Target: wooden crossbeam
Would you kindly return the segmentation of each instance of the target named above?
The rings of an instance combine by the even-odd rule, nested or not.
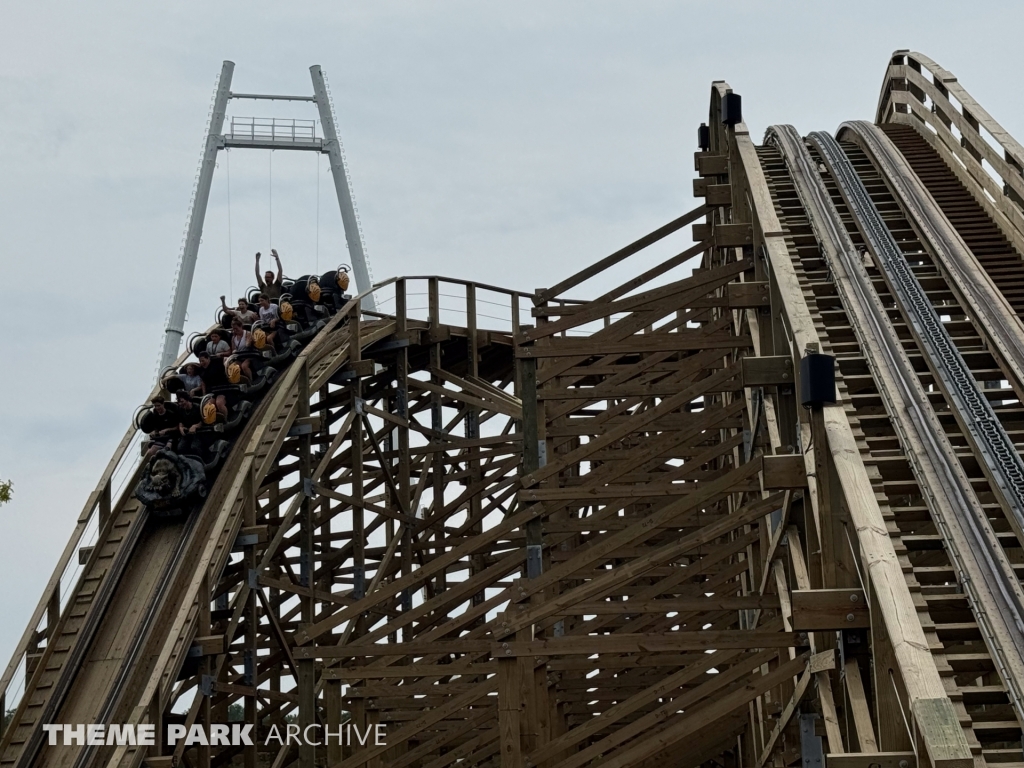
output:
[[[540,290],[536,294],[535,303],[541,304],[565,292],[654,243],[686,226],[707,213],[707,206],[701,205],[634,242],[549,288]]]

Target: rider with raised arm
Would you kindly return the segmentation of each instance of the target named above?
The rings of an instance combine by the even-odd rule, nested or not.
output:
[[[236,318],[241,321],[244,325],[250,325],[257,320],[257,313],[250,309],[246,298],[239,298],[236,309],[229,308],[226,303],[226,298],[223,294],[220,298],[222,309],[225,315],[231,318]]]
[[[266,271],[265,275],[261,275],[260,264],[261,253],[256,252],[255,270],[258,288],[271,299],[279,299],[284,291],[282,280],[283,274],[280,258],[275,248],[271,252],[277,266],[277,271],[276,278],[272,271]]]

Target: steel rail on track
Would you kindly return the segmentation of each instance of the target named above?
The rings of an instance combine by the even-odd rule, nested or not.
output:
[[[922,480],[920,484],[977,620],[981,632],[1005,683],[1018,718],[1024,719],[1024,639],[1020,630],[1024,609],[1024,598],[1010,564],[935,412],[921,407],[929,400],[897,333],[873,289],[872,282],[801,137],[791,126],[772,126],[768,138],[778,146],[790,170],[794,185],[834,278],[835,284],[874,376],[890,380],[895,387],[878,387],[902,444],[919,448],[905,452],[918,478],[935,477],[940,487],[934,488]],[[995,583],[999,588],[994,594],[980,587],[983,583]],[[833,167],[841,162],[833,152],[829,156]]]
[[[933,363],[938,377],[965,421],[966,428],[975,443],[999,490],[1005,497],[1017,531],[1024,530],[1024,464],[991,405],[881,217],[841,146],[828,134],[817,132],[810,134],[834,176],[851,211],[860,224],[873,253],[890,279],[894,292],[926,354]]]
[[[1024,403],[1024,327],[1006,300],[939,209],[914,173],[907,167],[888,137],[872,124],[860,120],[843,124],[839,132],[850,131],[863,141],[869,154],[903,206],[907,215],[947,276],[947,280],[984,334],[994,357],[1020,400]],[[980,390],[972,374],[963,379],[955,360],[949,359],[950,371],[957,383],[957,392],[953,394],[969,438],[982,456],[990,478],[1008,513],[1009,523],[1024,547],[1024,464],[1014,444],[997,418],[989,400]]]

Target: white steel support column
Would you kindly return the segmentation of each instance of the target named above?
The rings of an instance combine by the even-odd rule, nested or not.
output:
[[[160,363],[160,371],[173,364],[178,355],[184,328],[184,323],[208,204],[219,144],[221,140],[234,66],[233,62],[224,60],[217,88],[194,198],[190,211],[185,242],[171,304]]]
[[[366,291],[372,287],[366,258],[341,149],[341,144],[338,137],[324,76],[319,65],[315,65],[310,68],[314,91],[333,177],[358,292]],[[363,298],[361,305],[363,310],[376,311],[375,297],[371,294]]]

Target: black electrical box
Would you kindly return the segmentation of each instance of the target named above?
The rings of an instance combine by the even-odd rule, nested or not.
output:
[[[800,394],[801,404],[805,407],[819,407],[836,402],[835,370],[835,358],[829,355],[817,353],[809,353],[800,361]]]
[[[698,144],[701,151],[706,152],[710,150],[711,143],[710,130],[706,124],[702,123],[698,129]]]
[[[742,121],[741,95],[734,93],[728,93],[723,96],[721,107],[721,117],[722,123],[730,126],[734,126]]]

